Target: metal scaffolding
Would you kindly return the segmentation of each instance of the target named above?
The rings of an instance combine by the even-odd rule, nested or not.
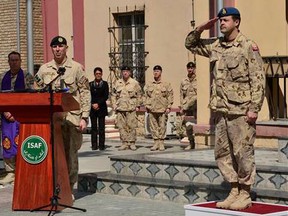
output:
[[[148,53],[145,49],[145,30],[149,26],[145,25],[144,14],[145,16],[144,10],[137,10],[135,5],[135,10],[131,11],[119,11],[118,8],[116,12],[112,13],[109,7],[109,25],[110,25],[108,29],[110,41],[110,48],[109,53],[110,63],[109,68],[110,72],[108,80],[111,88],[116,80],[120,78],[120,69],[123,65],[128,66],[131,68],[133,78],[134,78],[139,82],[142,87],[145,85],[145,72],[147,69],[149,67],[145,65],[145,59]],[[145,5],[143,8],[145,9]]]

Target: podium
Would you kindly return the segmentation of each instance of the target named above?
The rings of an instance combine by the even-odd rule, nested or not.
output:
[[[20,130],[16,163],[16,168],[12,208],[14,210],[31,210],[49,204],[54,191],[53,184],[52,153],[50,123],[50,93],[0,93],[0,99],[1,103],[0,108],[1,112],[7,111],[11,113],[20,124]],[[79,103],[68,93],[54,93],[53,111],[54,133],[54,150],[55,184],[60,187],[59,200],[64,205],[72,206],[72,201],[71,192],[64,149],[61,131],[61,122],[64,112],[79,109]],[[52,207],[48,207],[41,210],[50,210]],[[63,209],[61,206],[57,210]]]

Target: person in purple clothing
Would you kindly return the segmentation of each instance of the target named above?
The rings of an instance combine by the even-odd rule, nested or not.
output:
[[[20,123],[14,119],[13,114],[7,111],[1,114],[1,119],[2,141],[3,155],[4,165],[7,175],[2,179],[0,179],[0,185],[5,185],[10,184],[14,182],[15,170],[15,166],[17,151],[19,137],[19,133]],[[0,88],[2,92],[9,91],[30,89],[33,87],[34,79],[32,75],[28,72],[24,72],[21,68],[21,57],[20,53],[13,51],[8,56],[8,61],[10,68],[10,70],[0,75]]]

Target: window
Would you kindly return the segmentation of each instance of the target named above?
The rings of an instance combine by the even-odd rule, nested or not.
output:
[[[287,113],[287,93],[288,93],[287,89],[288,79],[287,81],[288,73],[288,56],[273,56],[269,57],[263,57],[264,62],[266,70],[267,82],[267,95],[269,107],[270,118],[276,120],[288,120]]]
[[[129,13],[117,13],[113,14],[113,27],[109,27],[110,37],[110,51],[109,55],[110,59],[110,71],[114,71],[115,76],[119,78],[119,74],[120,68],[124,65],[131,67],[133,73],[133,77],[139,82],[142,87],[145,85],[145,71],[147,67],[145,65],[145,58],[148,53],[149,52],[145,52],[145,30],[147,26],[145,26],[145,20],[144,11],[136,11]]]

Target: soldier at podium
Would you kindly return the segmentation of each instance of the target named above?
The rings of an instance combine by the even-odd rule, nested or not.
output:
[[[61,36],[56,36],[51,41],[50,45],[54,58],[49,62],[41,66],[35,77],[36,87],[41,89],[46,87],[59,73],[59,68],[65,68],[65,73],[52,84],[53,90],[62,87],[69,88],[68,92],[72,94],[74,98],[80,105],[80,110],[72,111],[68,112],[64,118],[61,126],[62,128],[62,134],[66,157],[71,190],[73,199],[74,199],[73,192],[73,188],[78,179],[78,151],[82,144],[82,131],[86,129],[90,110],[90,104],[91,98],[88,79],[81,64],[73,60],[66,55],[68,48],[66,39]]]
[[[7,174],[4,178],[0,180],[0,185],[5,185],[10,184],[14,182],[15,172],[15,166],[17,151],[18,144],[20,123],[14,119],[13,114],[8,111],[1,114],[1,120],[2,140],[3,154],[4,166]],[[19,52],[12,51],[14,52],[9,53],[8,58],[8,63],[10,68],[7,72],[0,74],[0,87],[1,91],[19,90],[23,90],[28,89],[33,87],[34,79],[30,73],[26,72],[21,69],[21,56]]]

